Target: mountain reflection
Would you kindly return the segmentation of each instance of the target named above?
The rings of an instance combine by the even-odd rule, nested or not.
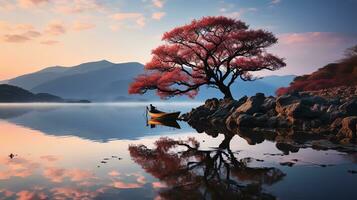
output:
[[[146,121],[144,113],[145,109],[145,104],[132,105],[120,104],[108,104],[96,105],[36,105],[4,106],[0,106],[0,118],[12,123],[43,132],[50,135],[61,136],[67,136],[71,135],[96,141],[106,142],[113,139],[133,139],[141,137],[147,134],[153,135],[162,133],[172,131],[171,127],[180,128],[177,123],[171,124],[166,128],[161,126],[159,129],[151,129],[146,126]],[[177,111],[184,108],[178,106]],[[172,109],[172,105],[171,108],[166,108],[166,110]],[[165,106],[160,106],[164,108]]]
[[[166,138],[161,138],[155,142],[155,148],[149,148],[144,145],[131,145],[128,149],[133,160],[141,166],[146,172],[159,179],[164,187],[160,189],[159,196],[164,199],[276,199],[273,195],[264,192],[263,187],[264,183],[270,185],[282,180],[285,174],[277,168],[259,167],[257,168],[249,166],[250,159],[237,159],[237,152],[233,152],[229,146],[230,138],[226,139],[216,148],[208,150],[201,150],[199,142],[193,138],[185,140],[177,140]]]

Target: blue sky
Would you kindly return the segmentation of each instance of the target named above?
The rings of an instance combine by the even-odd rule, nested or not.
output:
[[[344,49],[357,43],[357,28],[355,20],[357,16],[357,0],[0,0],[0,72],[0,80],[35,71],[48,66],[59,65],[69,66],[91,61],[106,59],[113,62],[137,61],[144,64],[149,61],[151,50],[161,43],[160,38],[163,33],[175,27],[188,23],[193,19],[198,19],[204,16],[213,16],[222,15],[239,19],[249,24],[251,28],[262,28],[273,32],[279,39],[279,43],[269,50],[286,59],[287,67],[272,74],[300,74],[309,73],[326,64],[340,59]],[[273,73],[263,72],[262,75],[269,75]]]

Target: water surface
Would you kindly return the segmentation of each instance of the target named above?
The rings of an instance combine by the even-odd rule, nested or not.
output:
[[[277,148],[275,142],[267,141],[250,146],[247,141],[237,135],[229,139],[221,134],[216,137],[197,132],[184,123],[179,121],[181,129],[159,126],[152,128],[146,125],[145,112],[146,103],[120,103],[112,104],[0,104],[0,199],[150,199],[175,199],[185,197],[189,199],[200,198],[215,199],[221,195],[228,195],[235,197],[243,191],[247,198],[253,193],[262,198],[297,199],[349,199],[354,196],[357,183],[357,175],[347,172],[356,169],[357,155],[343,153],[332,150],[326,151],[318,151],[311,149],[300,149],[294,153],[285,154]],[[159,108],[168,111],[178,110],[185,112],[198,105],[180,103],[156,104]],[[199,143],[199,147],[189,150],[182,144],[189,144],[191,148]],[[190,169],[184,167],[195,163],[202,163]],[[293,162],[294,166],[280,165],[285,162]],[[173,146],[172,142],[180,140],[180,145]],[[230,171],[223,166],[226,164],[232,166]],[[221,145],[228,140],[228,145]]]

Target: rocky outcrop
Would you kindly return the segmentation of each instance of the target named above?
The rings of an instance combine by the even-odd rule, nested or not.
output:
[[[275,97],[270,96],[266,98],[263,93],[258,93],[254,96],[248,97],[245,96],[238,100],[221,99],[221,100],[215,98],[207,100],[204,105],[194,109],[190,112],[183,115],[182,119],[187,121],[192,126],[198,127],[213,126],[220,126],[224,125],[228,130],[232,131],[240,129],[258,129],[262,130],[285,129],[289,130],[290,135],[308,134],[325,136],[337,141],[352,142],[356,141],[357,107],[357,96],[352,96],[341,98],[337,96],[330,98],[313,95],[304,91],[303,93],[296,93]]]
[[[357,116],[350,116],[352,117],[347,117],[343,119],[342,118],[341,125],[342,126],[341,129],[339,131],[337,136],[341,138],[347,138],[354,139],[356,138],[357,120]]]

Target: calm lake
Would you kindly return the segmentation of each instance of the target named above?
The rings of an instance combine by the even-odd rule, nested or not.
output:
[[[227,138],[222,134],[213,137],[204,133],[198,133],[184,122],[178,122],[181,129],[159,125],[154,127],[146,125],[145,106],[149,103],[114,103],[111,104],[0,104],[0,199],[203,199],[234,198],[238,196],[250,199],[257,197],[263,199],[352,199],[356,195],[357,175],[349,172],[357,169],[357,155],[344,153],[332,150],[320,151],[307,148],[285,153],[278,149],[275,143],[267,140],[254,145],[237,135],[230,137],[227,145],[222,145]],[[170,103],[166,104],[154,103],[161,110],[186,112],[200,104]],[[292,166],[285,164],[292,161]]]

